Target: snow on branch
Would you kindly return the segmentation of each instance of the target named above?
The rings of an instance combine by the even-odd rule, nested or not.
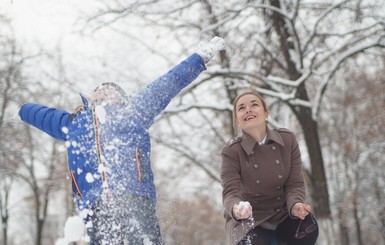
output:
[[[283,10],[273,6],[264,4],[246,4],[245,7],[260,8],[261,8],[273,11],[274,12],[276,12],[288,19],[292,20],[294,17],[295,16],[290,16],[285,12]]]
[[[261,88],[257,88],[256,91],[264,95],[266,95],[272,97],[277,98],[282,101],[287,102],[291,105],[296,105],[305,107],[312,108],[312,105],[310,101],[306,101],[296,98],[296,92],[295,88],[290,94],[286,93],[281,93],[270,90],[265,89]]]
[[[198,104],[186,104],[186,105],[169,108],[168,108],[163,112],[166,113],[176,113],[188,111],[194,109],[202,109],[213,110],[221,112],[226,111],[230,111],[232,110],[232,106],[230,105],[226,105],[220,106],[216,105]]]
[[[308,36],[308,37],[304,42],[303,50],[307,50],[307,48],[311,43],[311,42],[316,35],[317,31],[316,31],[318,26],[325,17],[334,10],[343,4],[344,4],[350,1],[351,0],[344,0],[332,5],[323,12],[315,22],[315,23],[311,31]]]
[[[272,82],[281,84],[286,86],[293,87],[297,88],[299,86],[303,83],[304,83],[306,79],[310,76],[310,72],[308,72],[304,74],[299,78],[295,81],[290,80],[278,77],[272,76],[270,75],[266,77],[266,79],[268,82]]]
[[[255,37],[256,40],[261,46],[271,57],[282,69],[287,69],[287,66],[279,60],[278,56],[275,53],[267,43],[258,36]]]
[[[312,66],[315,67],[319,67],[324,63],[330,59],[333,55],[337,55],[340,53],[344,50],[348,50],[350,45],[351,46],[358,45],[356,44],[362,42],[367,38],[372,36],[379,32],[379,30],[377,29],[375,29],[370,32],[371,33],[367,33],[364,35],[357,35],[358,37],[354,39],[350,39],[342,45],[335,49],[331,51],[326,55],[322,58],[316,62],[314,62]],[[353,34],[354,36],[355,31],[360,31],[357,29],[353,30],[348,34]],[[318,54],[322,53],[321,51],[316,54]]]
[[[308,101],[301,100],[296,97],[297,88],[304,83],[311,74],[310,72],[304,73],[301,77],[294,81],[288,79],[272,76],[264,77],[254,73],[249,73],[244,71],[233,70],[229,71],[223,71],[215,74],[219,75],[241,79],[247,79],[247,77],[261,81],[269,87],[270,89],[257,88],[256,90],[260,93],[272,97],[277,98],[282,101],[289,103],[291,105],[295,105],[307,107],[312,109],[312,102]],[[240,85],[236,87],[239,89],[248,89],[251,84],[247,83],[244,85]],[[291,88],[290,92],[284,91],[281,85]]]
[[[351,48],[342,53],[339,58],[336,59],[327,75],[322,81],[319,87],[318,87],[314,101],[314,107],[312,111],[312,115],[314,121],[318,116],[319,111],[322,98],[330,81],[330,80],[334,75],[342,63],[348,59],[350,57],[367,49],[378,46],[381,47],[385,47],[385,35],[382,35],[376,39],[371,41]]]
[[[175,13],[181,12],[186,9],[187,9],[196,3],[195,1],[190,1],[192,2],[187,2],[183,5],[177,6],[172,5],[172,8],[171,8],[167,10],[163,9],[159,10],[159,8],[153,8],[153,10],[152,11],[146,10],[147,11],[142,11],[139,13],[146,15],[169,15]],[[152,1],[152,3],[150,4],[154,4],[158,2],[159,1]],[[144,5],[142,4],[141,4],[139,5]]]
[[[202,29],[202,33],[204,33],[214,31],[216,30],[225,24],[229,22],[238,16],[241,12],[242,11],[231,11],[236,13],[233,15],[231,15],[225,18],[220,19],[220,20],[215,23],[208,26]]]
[[[330,36],[341,37],[345,37],[349,35],[354,35],[354,34],[363,32],[371,29],[379,25],[379,22],[377,22],[370,25],[357,28],[354,28],[350,30],[346,31],[342,33],[339,33],[330,31],[326,32],[322,32],[318,31],[317,34],[319,36]]]

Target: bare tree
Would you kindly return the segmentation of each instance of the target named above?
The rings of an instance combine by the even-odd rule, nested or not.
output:
[[[2,206],[1,204],[4,239],[4,244],[7,244],[7,222],[10,218],[8,210],[9,201],[8,196],[11,191],[16,192],[17,183],[24,182],[30,187],[30,194],[26,193],[19,193],[19,197],[25,195],[24,201],[30,204],[34,211],[36,226],[35,240],[35,244],[42,244],[43,232],[44,225],[47,215],[49,201],[52,196],[52,192],[62,187],[60,179],[65,179],[65,173],[62,168],[57,172],[58,167],[64,162],[60,159],[66,159],[62,152],[57,152],[58,147],[57,143],[53,142],[51,148],[51,154],[44,153],[46,143],[45,138],[37,137],[31,135],[38,133],[27,127],[23,128],[11,121],[7,121],[7,123],[0,124],[1,134],[1,162],[0,166],[2,170],[1,183],[2,188],[1,195]]]
[[[318,216],[326,218],[330,217],[329,195],[317,122],[325,91],[334,81],[334,76],[348,60],[355,55],[377,47],[384,48],[384,19],[382,13],[385,3],[376,1],[355,1],[351,0],[312,2],[270,0],[262,1],[189,1],[177,3],[166,1],[136,1],[126,4],[116,2],[107,4],[89,22],[96,24],[94,30],[107,26],[116,28],[117,24],[140,19],[137,23],[142,23],[143,27],[160,27],[164,35],[169,35],[171,30],[174,39],[186,43],[186,32],[202,35],[219,35],[225,37],[228,43],[228,56],[222,54],[221,59],[223,70],[215,72],[190,89],[190,93],[185,93],[186,100],[195,101],[190,97],[197,96],[198,102],[201,98],[203,88],[213,88],[206,83],[213,83],[219,75],[224,80],[222,92],[216,92],[216,99],[226,96],[221,102],[228,105],[239,91],[245,88],[253,88],[271,98],[276,98],[272,102],[273,108],[289,108],[301,126],[307,148],[310,166],[307,172],[314,209]],[[200,110],[202,123],[209,121],[221,111],[227,111],[224,116],[230,119],[229,106],[220,107],[211,105],[206,106],[197,105],[178,109],[186,119],[186,110]],[[188,145],[176,143],[183,151],[182,155],[187,156],[197,155],[197,152],[192,153]],[[217,158],[209,158],[205,162],[193,160],[202,164],[197,167],[209,166],[214,162],[218,162]],[[222,126],[231,130],[227,121]],[[213,140],[212,136],[199,141]],[[216,129],[222,136],[224,131]],[[215,177],[215,172],[208,174]],[[229,121],[224,118],[218,120]],[[234,131],[228,131],[227,135]]]
[[[324,139],[324,148],[327,158],[329,175],[334,186],[331,201],[335,218],[334,223],[339,224],[339,229],[336,229],[336,238],[339,234],[340,240],[339,244],[385,244],[383,231],[385,226],[383,220],[383,207],[382,203],[385,197],[385,193],[378,190],[384,188],[383,178],[385,173],[381,156],[385,151],[383,137],[379,132],[385,130],[384,118],[385,114],[381,108],[384,108],[384,77],[381,70],[384,65],[383,56],[372,56],[372,60],[376,60],[379,70],[375,72],[358,70],[358,67],[362,65],[355,62],[350,62],[350,66],[345,68],[343,74],[338,75],[340,82],[332,86],[334,88],[326,94],[328,114],[323,113],[321,121],[321,131],[330,136]],[[360,60],[359,56],[353,60]]]
[[[197,172],[206,174],[209,180],[201,180],[203,186],[213,182],[219,184],[220,149],[225,141],[237,134],[231,124],[231,103],[237,94],[245,89],[255,89],[266,96],[271,109],[271,119],[274,124],[293,127],[299,126],[302,131],[301,137],[306,147],[304,154],[307,180],[315,212],[319,218],[331,220],[330,187],[338,186],[340,193],[347,194],[340,197],[333,197],[332,204],[336,204],[342,244],[349,244],[353,239],[359,242],[366,241],[368,232],[362,225],[363,199],[357,194],[369,186],[375,187],[373,192],[366,196],[378,202],[383,201],[383,182],[377,177],[383,177],[384,173],[379,171],[368,185],[359,185],[354,181],[374,176],[362,174],[362,162],[382,162],[376,154],[359,154],[363,149],[365,153],[373,152],[360,144],[352,146],[340,141],[346,148],[342,154],[334,153],[342,164],[326,165],[323,138],[334,134],[319,130],[320,115],[325,111],[325,105],[334,104],[324,98],[328,91],[339,85],[339,79],[349,61],[357,57],[366,61],[364,69],[371,66],[376,69],[368,53],[382,53],[384,46],[384,2],[371,0],[312,1],[279,0],[243,1],[228,0],[150,1],[118,1],[100,1],[99,11],[86,21],[93,32],[105,27],[124,36],[148,49],[168,64],[174,64],[176,58],[191,51],[196,39],[216,35],[225,37],[229,48],[209,64],[210,68],[203,76],[172,103],[163,117],[159,119],[152,131],[153,139],[158,145],[171,149],[173,153],[170,159],[175,170],[165,173],[174,178],[192,176]],[[180,55],[165,49],[159,49],[134,32],[139,29],[144,32],[150,30],[153,35],[168,41],[179,48]],[[29,182],[31,189],[41,196],[35,200],[36,207],[43,204],[51,189],[41,183],[50,183],[51,179],[47,177]],[[371,208],[368,212],[371,218],[368,222],[382,231],[385,221],[384,210]],[[50,145],[51,155],[45,155],[46,170],[51,170],[49,156],[59,156],[54,145]],[[62,86],[64,71],[59,69],[59,74],[51,77],[57,87]],[[34,159],[32,154],[23,168],[30,169],[32,163],[45,164]],[[341,114],[348,123],[354,123],[346,112]],[[328,177],[326,167],[333,169],[335,176]],[[376,142],[377,150],[383,150],[381,142]],[[356,91],[363,87],[361,83],[356,82]],[[44,208],[35,211],[44,215]],[[57,89],[50,94],[61,94]],[[334,126],[333,121],[328,121],[328,126]],[[344,94],[351,85],[343,88]],[[337,175],[337,170],[342,170],[341,175]],[[357,163],[352,169],[351,162]],[[26,149],[33,149],[31,144]],[[357,152],[353,157],[351,151]],[[344,205],[348,205],[348,212]]]
[[[14,176],[10,174],[11,170],[17,167],[21,159],[17,148],[11,147],[17,145],[18,138],[14,136],[18,129],[15,125],[13,125],[10,118],[13,116],[11,111],[15,106],[15,96],[13,93],[20,84],[20,69],[22,62],[20,51],[13,36],[13,31],[9,20],[4,16],[0,15],[0,22],[3,28],[0,33],[0,55],[2,58],[0,61],[0,190],[0,207],[2,234],[0,241],[5,245],[9,244],[8,235],[8,226],[10,215],[9,210],[10,196],[14,180]]]
[[[44,81],[32,82],[32,78],[22,71],[38,60],[51,59],[57,57],[57,64],[60,64],[61,55],[53,57],[39,53],[27,56],[21,50],[13,36],[13,31],[9,19],[0,15],[0,21],[3,27],[0,33],[0,49],[2,59],[0,61],[0,168],[0,208],[2,233],[0,240],[3,245],[13,243],[9,236],[10,220],[19,214],[10,212],[11,199],[10,195],[17,192],[23,204],[29,206],[28,210],[33,210],[34,223],[33,234],[35,244],[53,244],[54,240],[46,241],[49,234],[44,233],[45,223],[49,214],[48,209],[51,198],[55,197],[56,192],[60,192],[64,188],[63,181],[69,187],[66,175],[65,155],[63,151],[63,145],[39,136],[40,132],[24,125],[17,119],[17,112],[21,104],[28,100],[34,99],[43,103],[42,99],[53,101],[47,95],[54,96],[60,92],[63,87],[63,83],[71,88],[70,83],[65,80],[63,67],[58,65],[58,75],[61,79],[58,90],[51,82],[49,89],[42,89]],[[20,191],[20,185],[24,186],[25,183],[30,188],[25,192]],[[57,76],[51,75],[49,80]],[[26,233],[19,230],[20,235]],[[45,152],[48,148],[52,152]]]

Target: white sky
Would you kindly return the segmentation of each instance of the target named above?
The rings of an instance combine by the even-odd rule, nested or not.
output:
[[[5,13],[12,19],[12,25],[14,28],[17,36],[28,41],[40,41],[47,45],[54,44],[58,42],[65,35],[72,31],[76,19],[77,13],[88,6],[92,5],[90,0],[67,0],[63,1],[57,0],[0,0],[0,6],[5,9]]]
[[[148,52],[144,47],[124,36],[110,31],[106,28],[90,35],[83,35],[78,31],[85,26],[83,17],[91,17],[100,2],[95,0],[0,0],[0,12],[10,18],[17,42],[22,48],[24,54],[33,54],[42,51],[52,52],[59,47],[63,55],[63,60],[68,78],[76,83],[76,90],[88,94],[98,84],[104,82],[117,82],[128,92],[139,89],[164,73],[170,67],[157,56]],[[150,41],[155,37],[154,33],[143,30],[139,33],[145,36],[145,40],[154,46],[158,43]]]

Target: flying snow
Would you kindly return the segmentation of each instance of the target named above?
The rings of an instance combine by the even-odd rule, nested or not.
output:
[[[65,224],[64,231],[64,237],[57,240],[55,244],[56,245],[67,245],[71,242],[79,241],[83,239],[85,232],[85,227],[82,218],[78,216],[73,216],[68,218]]]
[[[62,131],[64,134],[68,134],[69,130],[68,131],[68,127],[62,127]]]
[[[100,123],[103,124],[106,122],[106,112],[104,107],[99,105],[98,104],[95,108],[95,111],[98,117]]]
[[[94,178],[92,174],[91,173],[87,173],[86,176],[86,180],[89,184],[90,183],[94,182]]]

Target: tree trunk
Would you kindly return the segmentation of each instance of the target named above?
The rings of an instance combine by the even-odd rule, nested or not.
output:
[[[310,159],[311,171],[311,176],[309,186],[310,184],[310,194],[314,208],[314,212],[320,217],[326,218],[330,218],[330,214],[329,197],[325,172],[318,131],[317,122],[313,120],[311,108],[299,106],[294,107],[289,105],[299,121],[302,128],[306,144]],[[274,28],[279,36],[280,50],[287,64],[286,73],[289,78],[294,81],[301,77],[302,74],[298,71],[295,63],[291,58],[289,51],[293,49],[293,45],[289,38],[293,38],[288,29],[288,26],[283,16],[274,10],[271,15],[271,19],[273,20]],[[306,89],[304,83],[301,84],[297,91],[296,98],[306,101],[309,101]],[[280,9],[280,4],[279,0],[271,0],[271,5],[279,9]]]
[[[2,219],[3,225],[2,223],[3,229],[2,228],[3,238],[3,245],[7,245],[7,239],[8,241],[7,235],[8,231],[7,233],[8,221],[8,216],[4,216],[6,217],[2,217]]]
[[[363,239],[361,231],[361,221],[359,217],[358,212],[359,207],[357,205],[357,198],[356,196],[358,193],[356,189],[354,196],[353,197],[353,212],[355,227],[355,231],[357,238],[358,244],[361,245],[365,244],[363,241]]]
[[[38,216],[37,218],[37,223],[36,240],[36,245],[42,245],[42,238],[43,230],[44,220],[40,220]]]
[[[338,210],[338,218],[337,222],[339,223],[340,237],[339,235],[340,239],[339,244],[344,245],[348,245],[350,244],[349,233],[349,228],[345,225],[346,221],[343,217],[344,213],[344,209],[340,207],[336,210]]]
[[[293,110],[298,119],[302,128],[305,139],[306,144],[308,153],[310,160],[311,175],[310,182],[310,195],[313,202],[312,203],[314,207],[314,211],[318,216],[326,218],[330,218],[330,214],[329,197],[325,172],[318,131],[318,127],[317,122],[312,119],[312,111],[308,108],[300,107]]]

